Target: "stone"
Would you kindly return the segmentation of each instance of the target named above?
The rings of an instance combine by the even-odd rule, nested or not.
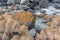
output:
[[[56,4],[55,3],[54,8],[59,9],[60,9],[60,4]]]
[[[46,15],[42,17],[46,19],[51,19],[55,17],[49,14]]]
[[[9,40],[9,36],[4,33],[2,37],[2,40]]]
[[[14,10],[20,10],[20,8],[19,4],[16,4],[14,8]]]
[[[18,35],[14,35],[12,39],[10,40],[20,40],[20,36]]]
[[[34,10],[38,10],[36,9],[40,10],[41,9],[39,5],[38,5],[34,7]]]
[[[28,3],[27,5],[29,8],[34,10],[34,7],[37,5],[34,3]]]
[[[8,10],[11,11],[15,10],[14,9],[14,6],[8,6]]]
[[[52,26],[56,26],[60,23],[59,19],[60,20],[60,18],[59,18],[60,16],[55,16],[52,20],[51,23],[51,28]],[[53,22],[53,20],[54,20],[54,21]],[[58,25],[58,27],[59,27],[59,26]]]
[[[39,34],[37,37],[41,39],[42,40],[55,40],[53,39],[58,40],[60,39],[59,36],[60,38],[59,33],[60,33],[59,30],[60,28],[58,27],[50,27],[52,28],[45,29],[40,32],[40,37]],[[58,31],[58,32],[57,33],[57,31]],[[44,32],[44,33],[43,34],[43,32]]]
[[[33,37],[29,37],[29,35],[27,36],[21,36],[21,39],[19,40],[26,40],[24,39],[29,40],[34,40]]]
[[[29,34],[30,32],[30,35],[34,37],[36,34],[36,30],[34,29],[30,29]]]
[[[36,15],[38,15],[42,14],[40,11],[40,10],[35,10],[32,12]]]
[[[42,18],[38,19],[35,21],[35,29],[36,31],[40,31],[40,30],[50,27],[43,22],[46,22],[46,20]]]
[[[20,5],[20,10],[28,11],[26,10],[31,9],[26,5]]]
[[[59,36],[60,38],[60,36],[59,32],[60,34],[60,28],[59,24],[57,27],[57,23],[58,24],[60,23],[59,19],[60,20],[59,16],[55,16],[52,20],[51,22],[51,26],[50,26],[47,28],[40,31],[42,32],[38,33],[37,33],[36,37],[41,40],[60,40]]]
[[[41,8],[47,8],[49,4],[48,0],[39,0],[39,4]]]
[[[14,0],[8,0],[7,3],[9,5],[11,5],[12,4],[13,6]]]
[[[53,0],[53,3],[60,3],[60,0]]]
[[[20,40],[26,40],[24,39],[29,40],[33,40],[33,38],[34,37],[30,36],[28,28],[28,26],[24,25],[23,25],[19,28],[18,29],[18,30],[21,34]]]
[[[23,25],[18,28],[17,29],[18,33],[19,32],[21,33],[19,34],[26,35],[26,33],[28,30],[28,26],[24,25]]]
[[[4,14],[4,12],[2,8],[0,8],[0,15]]]
[[[50,4],[52,1],[53,3],[53,0],[48,0]]]
[[[14,19],[12,16],[13,15],[5,14],[3,15],[1,15],[0,18],[0,33],[2,33],[3,34],[2,39],[3,40],[9,40],[9,38],[12,38],[8,35],[12,33],[13,34],[15,32],[16,34],[16,31],[19,35],[20,33],[18,32],[21,32],[16,30],[20,27],[20,26],[19,22],[15,20]],[[12,35],[12,36],[13,36],[13,35]]]
[[[20,4],[25,5],[30,1],[28,0],[21,0]]]
[[[28,25],[28,26],[32,24],[33,22],[34,24],[35,19],[35,15],[34,14],[30,12],[23,11],[21,12],[15,12],[14,14],[17,20],[22,24]]]

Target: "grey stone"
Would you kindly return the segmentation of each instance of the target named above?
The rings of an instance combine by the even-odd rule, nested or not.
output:
[[[40,0],[39,3],[40,7],[45,8],[47,8],[49,4],[48,0]]]
[[[30,31],[29,32],[31,36],[35,36],[36,34],[36,33],[35,29],[30,29]]]
[[[55,3],[54,8],[59,9],[60,9],[60,4],[56,4]]]
[[[42,22],[46,22],[46,20],[42,18],[38,18],[40,19],[36,19],[35,24],[35,30],[38,31],[39,31],[48,27],[49,26]]]
[[[36,15],[37,15],[41,14],[40,10],[35,10],[32,12]]]
[[[28,3],[27,5],[29,8],[34,10],[34,7],[37,5],[34,3]]]
[[[40,10],[41,9],[39,5],[38,5],[33,8],[36,10]]]
[[[24,10],[26,11],[31,8],[27,7],[29,6],[24,5],[20,5],[20,10]]]
[[[53,0],[53,3],[60,3],[60,0]]]

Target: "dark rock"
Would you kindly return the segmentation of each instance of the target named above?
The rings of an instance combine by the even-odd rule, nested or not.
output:
[[[39,0],[29,0],[30,3],[33,3],[38,4],[39,2]]]
[[[30,3],[26,6],[31,7],[29,8],[34,10],[34,7],[37,5],[34,3]]]
[[[53,1],[54,0],[48,0],[49,2],[49,3]]]
[[[34,24],[36,18],[34,14],[31,12],[24,11],[22,12],[15,12],[14,14],[16,19],[23,25],[24,24],[29,26]]]

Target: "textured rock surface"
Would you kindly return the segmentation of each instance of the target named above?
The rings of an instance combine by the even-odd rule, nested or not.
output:
[[[60,40],[60,0],[0,0],[0,40]]]
[[[14,18],[11,15],[5,14],[4,15],[0,16],[0,33],[2,33],[1,35],[3,34],[3,36],[0,36],[0,39],[2,37],[2,40],[10,40],[11,39],[11,40],[17,40],[17,39],[20,40],[21,39],[21,40],[25,40],[26,39],[26,40],[33,40],[33,38],[30,35],[28,30],[28,26],[22,25],[22,26],[19,23],[18,21],[14,20]],[[14,35],[17,35],[17,36],[14,36]],[[19,37],[18,35],[20,35]],[[11,36],[11,37],[10,37]],[[20,37],[21,36],[21,37]],[[17,38],[18,37],[18,38]]]
[[[35,19],[35,15],[30,12],[24,12],[26,11],[22,12],[15,12],[14,14],[18,21],[22,24],[31,25],[31,23],[34,23]]]
[[[59,16],[57,16],[53,18],[51,22],[51,26],[43,30],[41,30],[40,34],[36,33],[38,34],[36,35],[38,39],[43,40],[60,40],[59,36],[60,38],[60,33],[59,35],[60,31],[59,20],[60,20]]]
[[[39,5],[43,8],[47,8],[49,3],[48,0],[40,0],[39,3]]]

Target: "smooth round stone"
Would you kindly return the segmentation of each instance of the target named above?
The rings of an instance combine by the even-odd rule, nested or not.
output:
[[[36,33],[35,29],[31,29],[29,32],[31,36],[35,36],[36,34]]]

